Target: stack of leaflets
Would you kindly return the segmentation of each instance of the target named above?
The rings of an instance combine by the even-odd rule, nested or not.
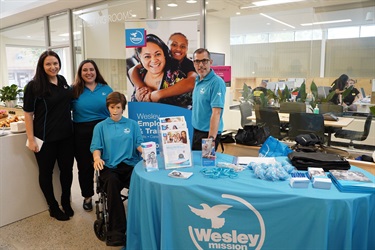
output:
[[[154,142],[143,142],[145,143],[141,143],[142,152],[144,160],[144,166],[146,171],[149,172],[158,170],[158,165],[156,149],[156,143]]]
[[[159,123],[160,145],[160,151],[164,159],[165,169],[179,168],[184,167],[191,167],[192,165],[191,149],[188,130],[184,116],[178,116],[176,117],[169,117],[159,118]]]
[[[331,178],[330,180],[324,171],[323,168],[308,167],[308,171],[309,177],[311,180],[314,188],[329,189],[331,188]]]
[[[331,175],[329,175],[332,180],[332,181],[336,186],[339,191],[344,192],[352,192],[375,193],[375,184],[367,175],[362,172],[358,171],[344,170],[329,170],[330,174]],[[372,179],[374,179],[373,176]]]
[[[216,165],[216,157],[215,144],[215,140],[213,139],[206,138],[202,139],[202,166],[205,167],[215,167]]]

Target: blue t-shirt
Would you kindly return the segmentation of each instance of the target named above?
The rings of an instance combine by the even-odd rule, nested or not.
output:
[[[193,99],[192,120],[192,124],[195,129],[202,131],[208,132],[210,128],[210,121],[212,113],[212,108],[220,108],[224,109],[225,96],[226,92],[226,86],[224,81],[222,78],[215,74],[212,69],[209,74],[202,80],[200,80],[199,75],[197,76],[194,90],[193,91]],[[224,112],[221,112],[218,132],[221,133],[224,126],[222,116]]]
[[[81,95],[76,99],[72,101],[73,121],[77,123],[87,122],[106,119],[110,115],[108,110],[106,106],[106,99],[108,95],[113,91],[110,86],[98,83],[93,92],[85,86]]]
[[[117,123],[110,118],[108,118],[97,124],[94,129],[90,150],[92,153],[96,150],[101,150],[101,158],[105,163],[108,168],[116,168],[116,166],[122,162],[129,165],[134,166],[142,159],[137,149],[143,141],[143,139],[139,125],[133,120],[123,117]]]

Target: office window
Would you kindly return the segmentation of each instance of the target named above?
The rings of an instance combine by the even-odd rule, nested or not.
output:
[[[15,84],[22,88],[31,80],[35,73],[36,66],[39,56],[44,50],[44,48],[31,47],[6,46],[6,52],[8,71],[8,85]]]
[[[62,13],[52,16],[49,17],[50,39],[50,45],[52,46],[56,46],[69,44],[69,35],[68,16],[66,12]]]
[[[322,30],[317,30],[317,29],[315,30],[304,30],[296,31],[295,34],[295,41],[302,41],[317,40],[321,40],[322,38]]]
[[[244,44],[248,44],[263,43],[268,43],[269,39],[269,34],[267,33],[255,33],[253,34],[247,34],[245,35],[245,39]]]
[[[294,41],[294,32],[278,32],[276,33],[270,33],[269,36],[269,41],[270,43],[279,42],[283,42]]]
[[[359,26],[354,26],[350,27],[332,28],[328,29],[328,39],[338,39],[351,38],[355,38],[359,37]]]
[[[370,25],[366,26],[361,26],[360,33],[360,37],[375,37],[375,25]]]
[[[45,50],[45,43],[44,22],[42,18],[8,29],[2,30],[0,34],[0,42],[2,49],[0,54],[1,62],[1,72],[5,72],[0,74],[0,87],[12,84],[16,84],[20,87],[24,87],[27,82],[33,77],[36,65],[41,52]]]

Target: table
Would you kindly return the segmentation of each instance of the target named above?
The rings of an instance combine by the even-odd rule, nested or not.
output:
[[[0,227],[39,213],[46,211],[48,207],[43,194],[40,188],[38,180],[39,172],[38,166],[33,152],[28,149],[25,144],[27,138],[26,133],[12,134],[8,131],[9,135],[0,137]],[[53,175],[53,182],[55,197],[61,197],[61,187],[59,179],[59,170],[56,163]]]
[[[324,120],[324,126],[330,128],[334,128],[332,127],[339,128],[346,127],[355,120],[351,117],[338,117],[339,120],[338,121],[334,121]],[[279,114],[279,118],[281,123],[288,123],[290,114],[288,113],[277,113]],[[328,129],[328,138],[327,145],[330,146],[331,138],[332,134],[331,129]],[[250,120],[256,120],[256,117],[254,113],[252,116],[248,116],[247,119]]]
[[[166,175],[172,170],[162,170],[146,173],[141,162],[137,164],[132,175],[128,205],[127,250],[168,249],[175,250],[190,249],[242,249],[375,249],[375,197],[375,193],[340,193],[334,185],[330,190],[314,189],[311,185],[306,189],[294,189],[289,186],[288,181],[271,182],[257,179],[250,170],[241,171],[237,178],[212,179],[204,177],[200,172],[201,151],[194,151],[193,155],[194,167],[180,169],[180,171],[193,172],[193,176],[186,180],[171,178]],[[233,156],[217,153],[217,162],[232,162]],[[366,172],[358,168],[351,167],[356,170]],[[374,176],[369,177],[375,181]]]

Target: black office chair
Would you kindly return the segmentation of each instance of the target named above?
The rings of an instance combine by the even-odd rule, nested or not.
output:
[[[241,126],[244,127],[246,125],[251,125],[252,123],[251,121],[247,120],[247,117],[252,115],[252,106],[248,101],[240,103],[239,109],[240,107],[241,121]]]
[[[272,136],[280,140],[286,137],[287,134],[281,132],[281,126],[278,112],[274,110],[268,109],[258,109],[260,110],[256,110],[256,123],[259,124],[265,124],[265,126],[269,128],[270,134]]]
[[[349,147],[353,148],[354,147],[353,140],[356,141],[362,141],[366,140],[369,134],[371,126],[372,120],[372,115],[369,113],[367,116],[364,126],[364,130],[362,131],[345,130],[345,129],[340,130],[335,133],[335,137],[338,138],[348,139],[350,140],[349,145]]]
[[[292,140],[295,140],[296,136],[303,134],[313,133],[321,138],[322,142],[324,141],[324,129],[325,131],[324,123],[324,119],[323,115],[319,114],[307,113],[291,113],[289,119],[289,127],[288,138]]]
[[[281,103],[280,104],[280,108],[279,112],[282,113],[305,113],[306,111],[306,104],[301,102],[283,102]]]

